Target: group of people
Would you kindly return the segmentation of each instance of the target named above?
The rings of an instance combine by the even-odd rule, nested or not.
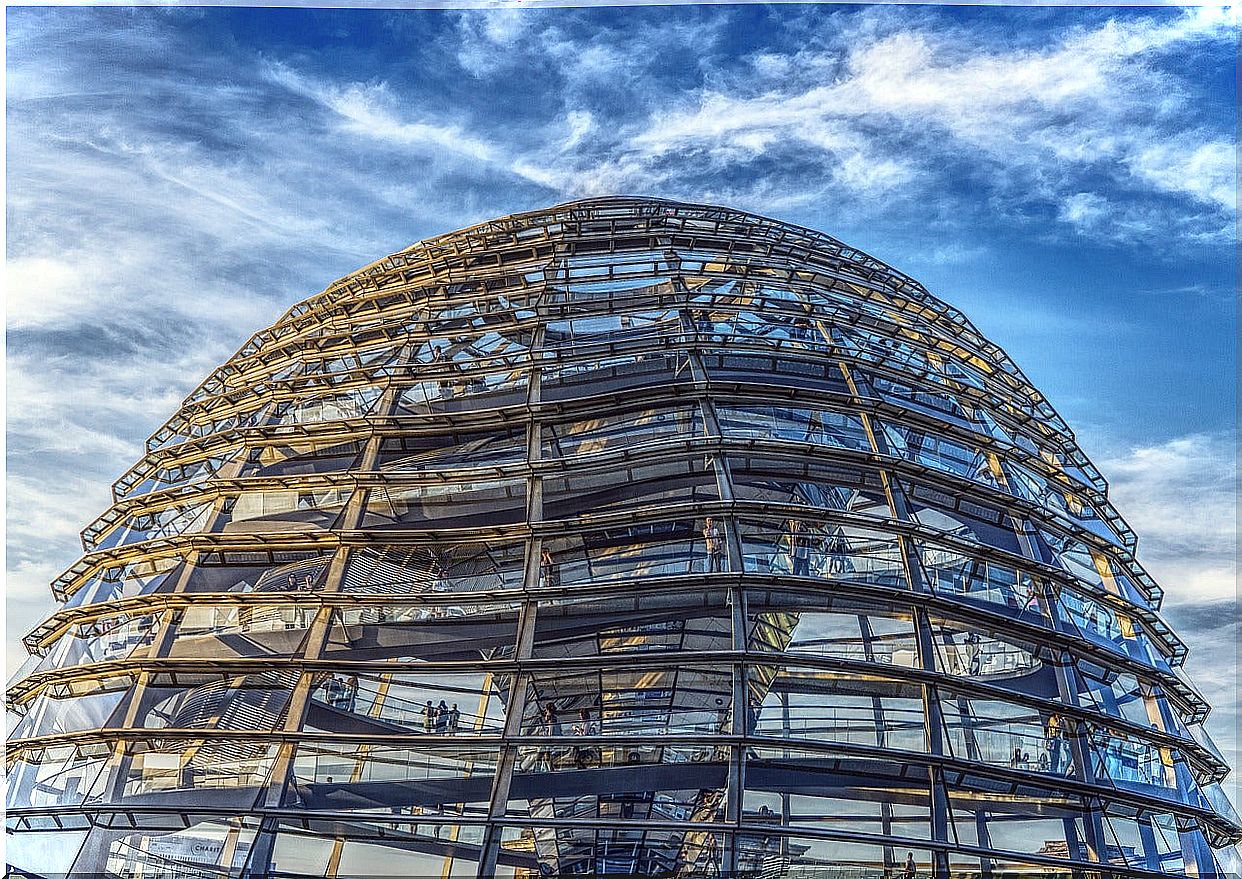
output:
[[[539,719],[531,730],[531,735],[549,737],[564,736],[564,728],[554,704],[549,703],[541,709]],[[592,717],[589,708],[581,708],[578,713],[578,720],[571,725],[570,732],[573,737],[592,737],[600,734],[599,723]],[[572,749],[574,764],[577,768],[585,768],[599,761],[601,757],[600,750],[592,744],[574,745]],[[541,771],[551,771],[553,767],[553,759],[561,752],[546,744],[540,746],[535,758],[535,768]]]
[[[458,731],[461,713],[456,702],[450,707],[442,698],[436,706],[431,700],[427,700],[421,711],[424,732],[429,734],[452,735]]]
[[[279,586],[277,591],[297,592],[304,591],[313,591],[315,587],[314,577],[310,574],[305,574],[300,583],[295,575],[289,574],[285,583]]]
[[[322,682],[321,687],[324,693],[326,702],[332,707],[339,710],[350,712],[354,712],[358,683],[357,675],[351,675],[347,677],[339,677],[335,674],[329,674]]]

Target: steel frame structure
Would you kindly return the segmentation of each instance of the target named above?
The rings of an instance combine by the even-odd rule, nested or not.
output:
[[[1134,560],[1135,538],[1107,500],[1105,483],[1054,410],[1000,349],[911,278],[821,233],[725,208],[611,197],[519,214],[422,242],[349,275],[291,310],[207,378],[148,442],[145,456],[114,485],[114,505],[82,532],[86,555],[52,584],[63,606],[25,639],[33,657],[7,690],[9,707],[25,716],[9,739],[9,863],[31,875],[295,877],[628,875],[793,877],[1214,875],[1242,828],[1218,784],[1230,769],[1201,727],[1208,705],[1178,669],[1187,649],[1159,616],[1161,590]]]

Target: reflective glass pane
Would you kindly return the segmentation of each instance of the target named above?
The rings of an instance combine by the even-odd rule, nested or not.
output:
[[[487,543],[439,543],[433,546],[371,546],[353,551],[346,565],[341,591],[353,593],[403,595],[473,592],[521,588],[525,545],[521,542],[494,542]]]
[[[574,519],[587,509],[595,513],[674,504],[718,501],[720,497],[716,473],[711,461],[698,456],[689,459],[673,457],[655,458],[649,455],[646,460],[636,458],[614,463],[606,468],[594,470],[572,470],[560,475],[549,474],[543,478],[543,511],[545,520]]]
[[[764,665],[749,667],[748,678],[750,705],[749,730],[753,735],[807,740],[828,743],[842,743],[923,752],[927,750],[921,685],[878,677],[813,669]]]
[[[747,519],[740,523],[745,570],[749,572],[859,583],[901,589],[908,589],[908,580],[899,542],[895,535],[855,526],[798,519],[759,521]]]
[[[666,592],[619,597],[604,596],[540,601],[538,608],[532,657],[537,658],[565,658],[617,654],[732,649],[731,611],[725,592]]]
[[[685,828],[613,828],[528,826],[502,828],[496,877],[512,879],[533,875],[676,875],[683,872],[693,875],[721,875],[724,844],[720,834]]]
[[[879,474],[875,471],[843,465],[829,466],[800,460],[796,461],[758,455],[731,455],[729,460],[733,479],[734,497],[740,501],[758,501],[807,507],[824,512],[836,511],[883,517],[892,517]]]
[[[684,438],[703,433],[702,421],[697,404],[652,408],[616,415],[603,415],[587,420],[545,425],[543,429],[543,455],[548,458],[581,456],[680,437]]]
[[[339,811],[383,810],[392,814],[425,817],[486,814],[497,760],[497,750],[461,747],[417,748],[368,745],[306,743],[299,745],[293,763],[293,779],[285,794],[285,806],[306,810]]]
[[[710,528],[705,521],[677,520],[586,531],[572,537],[544,538],[539,582],[546,587],[684,574],[727,568],[720,523],[713,522],[717,535],[711,545],[716,551],[708,552],[709,543],[703,533]]]
[[[362,526],[369,529],[400,529],[413,525],[438,528],[471,527],[518,522],[526,517],[526,480],[520,479],[492,478],[475,480],[456,485],[442,482],[376,487],[369,494]]]
[[[767,405],[732,403],[716,403],[716,412],[724,436],[732,436],[784,440],[866,452],[871,452],[871,445],[860,416],[826,409],[795,405]]]
[[[404,662],[478,662],[489,659],[502,659],[512,655],[516,641],[518,606],[514,604],[468,603],[447,603],[442,601],[423,604],[392,604],[333,610],[327,643],[324,650],[326,656],[352,661],[388,659]]]
[[[749,650],[784,652],[912,668],[918,666],[918,654],[912,618],[909,612],[870,605],[864,602],[824,594],[753,590],[747,592],[747,644]]]
[[[586,672],[532,672],[527,683],[523,732],[532,736],[574,736],[615,735],[642,736],[709,734],[720,730],[732,700],[732,675],[729,671],[687,666],[640,669],[609,668]]]
[[[362,674],[329,672],[316,675],[306,716],[307,728],[328,732],[384,736],[417,734],[461,737],[499,734],[503,730],[509,686],[508,676],[476,672],[444,674]]]
[[[941,708],[949,750],[957,759],[1060,776],[1073,776],[1075,769],[1069,741],[1075,727],[1070,719],[1055,712],[1042,711],[993,699],[975,697],[940,689]]]

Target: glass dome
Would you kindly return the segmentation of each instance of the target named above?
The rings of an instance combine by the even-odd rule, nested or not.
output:
[[[826,235],[738,211],[640,198],[606,198],[517,215],[421,242],[354,273],[293,308],[208,377],[148,442],[143,458],[114,484],[114,505],[82,532],[86,555],[52,585],[63,606],[25,639],[34,657],[7,692],[21,719],[8,740],[8,862],[32,875],[283,877],[636,875],[789,877],[1214,875],[1217,850],[1239,839],[1238,819],[1218,787],[1229,768],[1199,725],[1209,707],[1178,670],[1187,649],[1159,616],[1161,590],[1134,560],[1135,537],[1107,500],[1105,483],[1046,400],[998,347],[913,280]]]

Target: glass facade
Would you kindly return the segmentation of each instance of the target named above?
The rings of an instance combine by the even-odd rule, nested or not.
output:
[[[114,488],[114,505],[82,532],[86,555],[52,585],[63,606],[25,639],[33,657],[7,691],[21,718],[8,741],[8,862],[39,877],[535,877],[569,875],[814,877],[1215,876],[1240,823],[1218,787],[1229,769],[1200,726],[1208,706],[1178,670],[1187,650],[1160,618],[1160,589],[1134,560],[1135,538],[1107,500],[1106,485],[1058,416],[1004,353],[913,280],[820,233],[726,209],[617,197],[508,217],[417,244],[337,282],[258,334],[195,390]]]

